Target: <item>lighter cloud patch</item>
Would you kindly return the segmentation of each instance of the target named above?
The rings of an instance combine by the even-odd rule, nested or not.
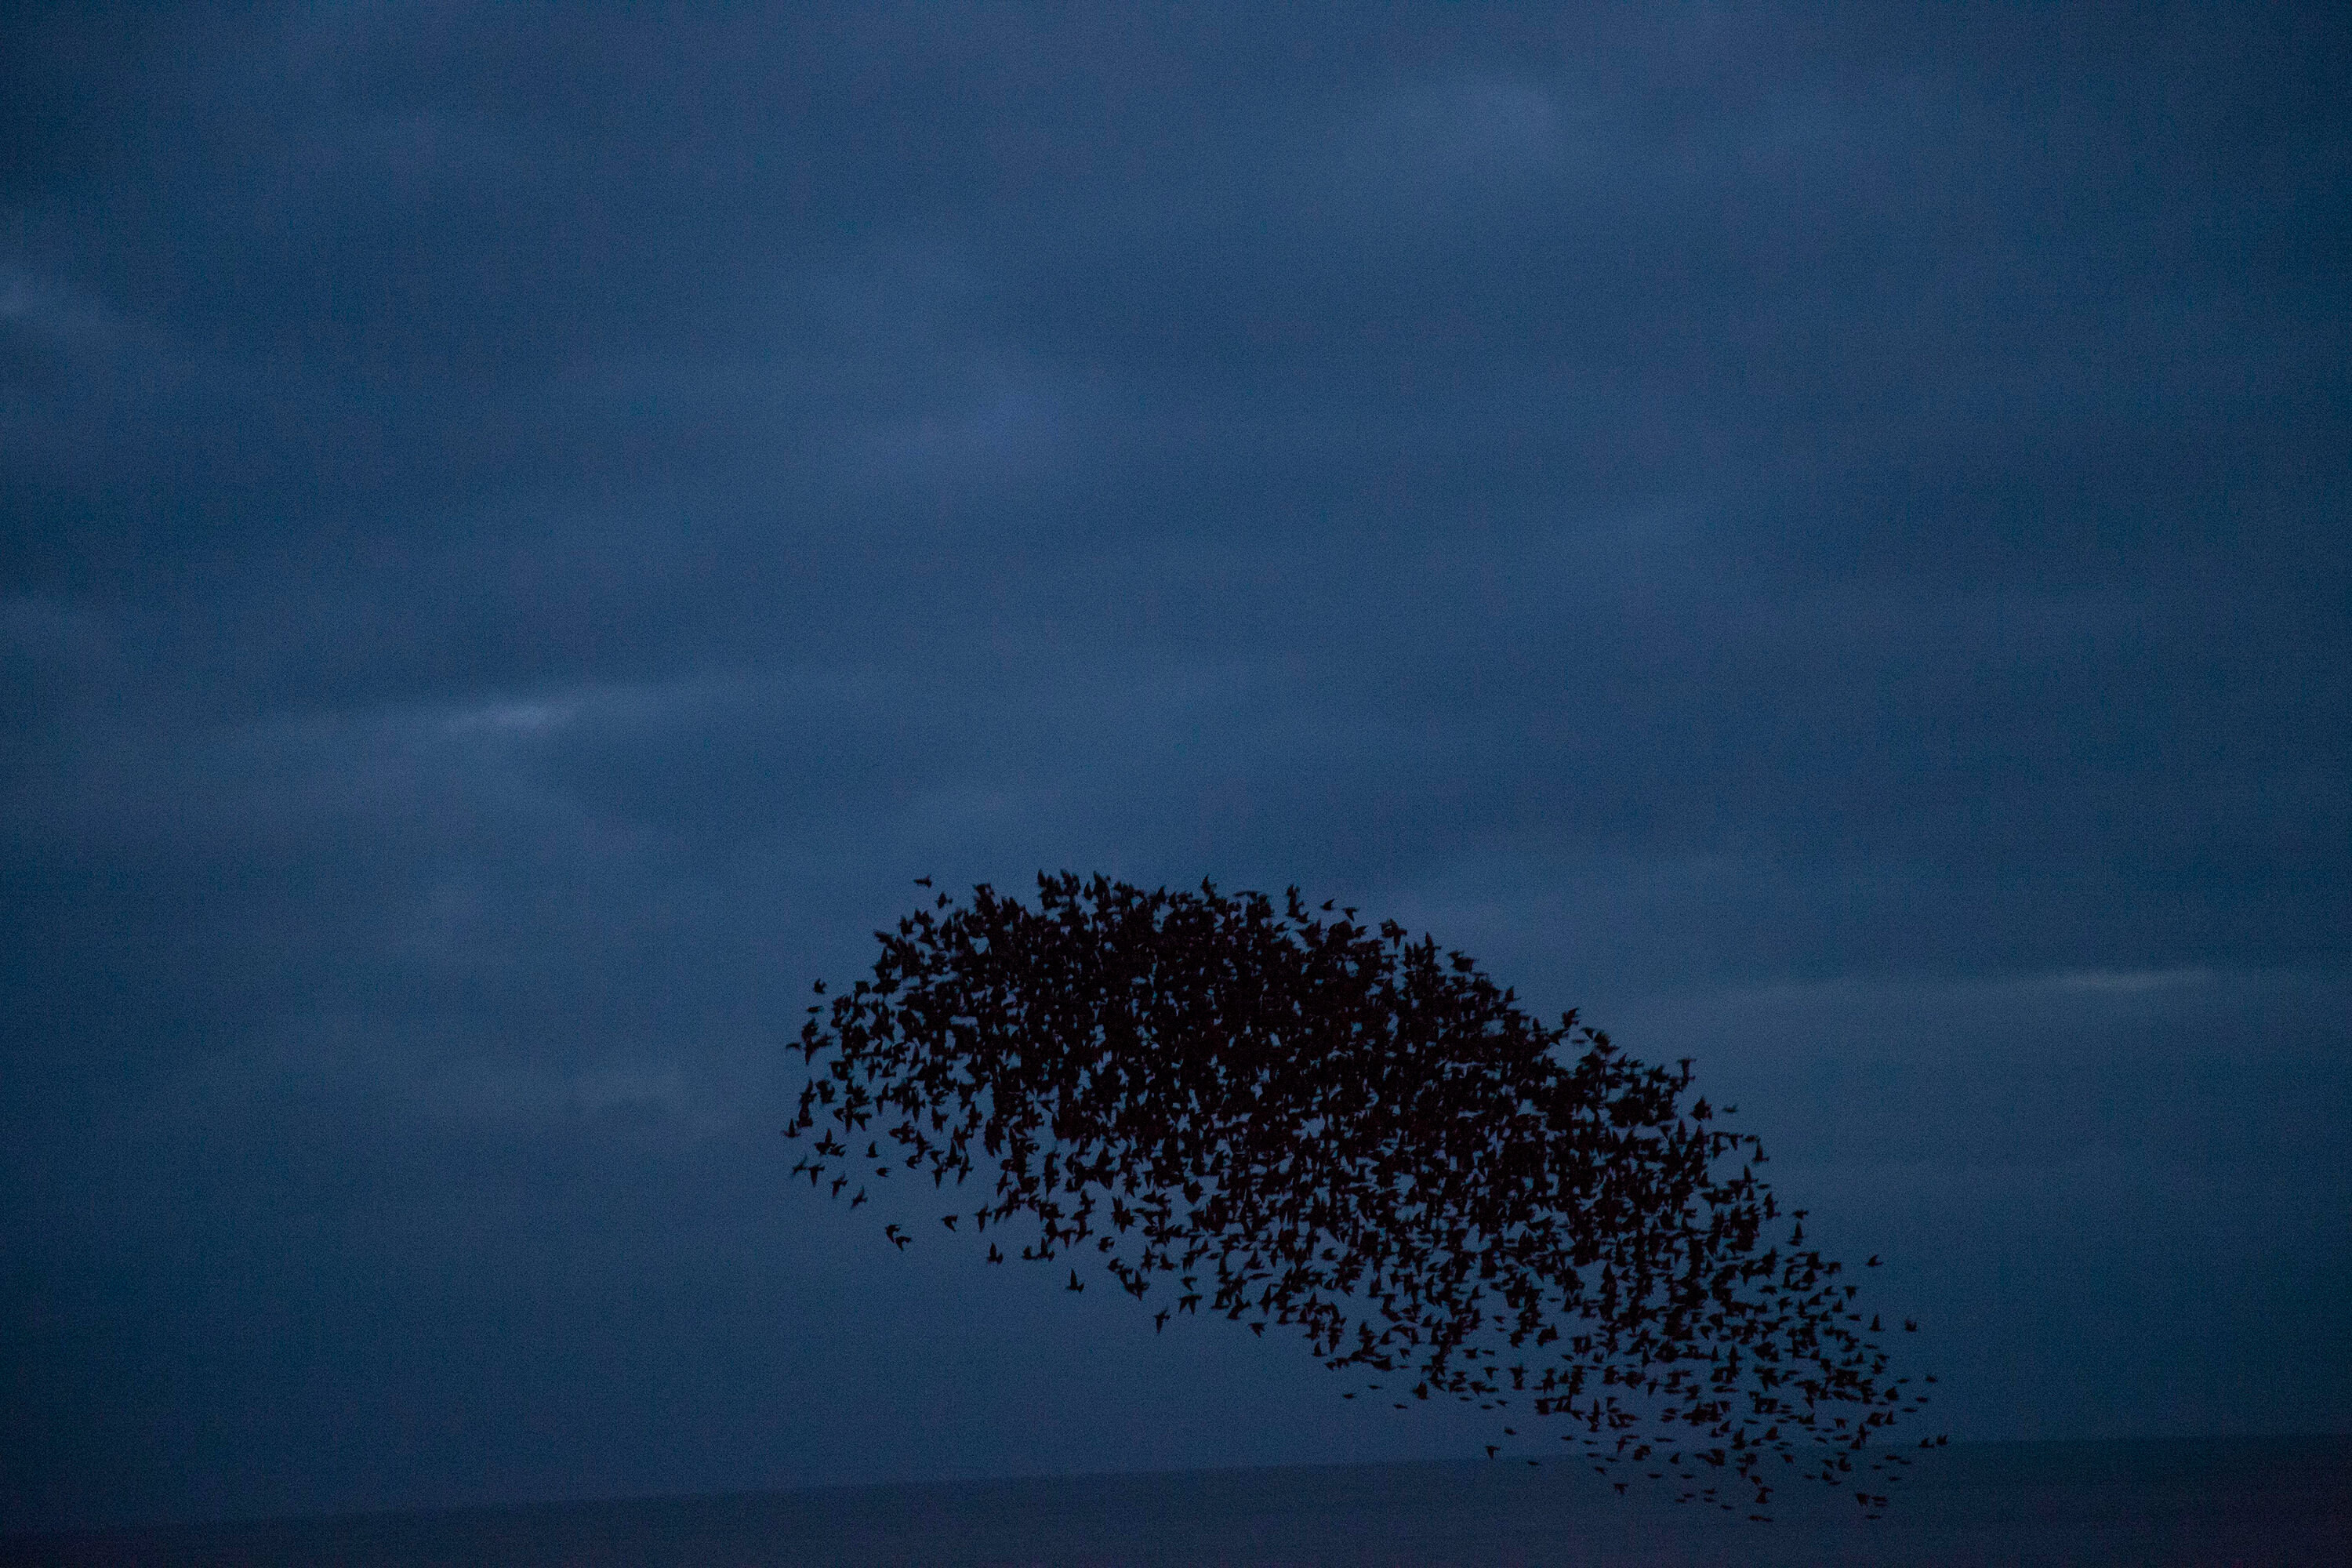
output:
[[[387,176],[394,188],[415,192],[438,184],[510,180],[530,172],[522,144],[479,115],[415,109],[389,112],[365,107],[386,67],[411,47],[419,27],[431,25],[416,5],[401,0],[345,0],[341,3],[292,7],[277,28],[277,47],[250,57],[247,67],[266,78],[274,89],[299,88],[314,117],[301,136],[288,141],[285,153],[314,177],[333,179],[351,171]]]
[[[512,177],[527,172],[526,162],[513,143],[484,125],[443,115],[421,112],[397,116],[377,115],[359,121],[352,131],[353,150],[362,157],[392,171],[398,177],[415,181],[438,176]]]
[[[1534,84],[1506,79],[1471,77],[1416,84],[1378,100],[1326,131],[1326,147],[1305,154],[1307,173],[1321,163],[1325,180],[1391,218],[1400,206],[1435,218],[1448,216],[1454,199],[1483,190],[1506,189],[1525,179],[1549,176],[1571,159],[1571,128],[1553,95]],[[1572,161],[1587,166],[1596,160],[1589,156]]]
[[[196,1065],[176,1088],[173,1101],[184,1113],[217,1116],[226,1106],[254,1108],[287,1099],[366,1107],[371,1117],[451,1128],[551,1130],[586,1123],[639,1136],[689,1142],[722,1133],[743,1120],[739,1099],[711,1063],[665,1053],[657,1044],[590,1062],[535,1062],[465,1048],[429,1037],[403,1037],[379,1020],[352,1014],[287,1018],[247,1052],[226,1053]]]
[[[0,321],[15,321],[29,318],[36,308],[38,297],[28,277],[16,268],[0,263]]]
[[[74,470],[116,472],[133,457],[153,457],[180,444],[184,422],[177,414],[142,416],[178,399],[201,396],[213,406],[250,394],[250,384],[237,366],[195,354],[163,331],[119,312],[102,298],[0,259],[0,340],[38,344],[64,373],[57,385],[0,384],[0,446],[16,459],[59,464]]]
[[[106,624],[98,616],[76,607],[35,595],[12,595],[0,599],[0,643],[41,662],[65,664],[90,663],[110,651],[111,638]]]
[[[583,704],[576,699],[551,702],[496,702],[462,711],[449,718],[448,728],[457,733],[488,731],[503,733],[541,734],[566,725],[575,720]]]
[[[1026,787],[999,783],[966,785],[926,792],[909,802],[903,815],[904,837],[914,844],[966,845],[977,835],[998,837],[1017,833],[1024,823],[1058,820],[1065,816],[1066,792],[1053,784]]]
[[[58,348],[110,351],[129,347],[134,335],[130,327],[102,303],[6,261],[0,261],[0,325],[18,330]]]
[[[2212,971],[2200,966],[2171,969],[2136,971],[2068,971],[2047,976],[2041,984],[2061,991],[2121,994],[2138,994],[2151,992],[2210,985],[2216,979]]]
[[[411,1107],[423,1118],[451,1122],[549,1127],[584,1122],[690,1141],[721,1133],[740,1120],[740,1114],[712,1083],[674,1060],[639,1058],[555,1069],[505,1063],[450,1063],[423,1084]]]
[[[1811,1000],[1905,1001],[1924,1006],[1977,996],[1990,1000],[2055,994],[2096,997],[2136,998],[2162,993],[2215,987],[2226,977],[2203,965],[2174,968],[2128,971],[2075,970],[1970,977],[1906,977],[1899,975],[1852,974],[1815,980],[1788,980],[1684,994],[1683,999],[1712,998],[1727,1003],[1792,1003]],[[2265,972],[2244,972],[2227,977],[2242,984],[2278,979]]]
[[[1468,79],[1406,94],[1390,107],[1393,132],[1417,153],[1433,163],[1480,166],[1548,164],[1561,150],[1563,140],[1559,113],[1549,93],[1523,83],[1492,79]]]
[[[37,331],[55,331],[59,324],[60,304],[57,292],[20,268],[0,261],[0,321]]]
[[[669,682],[599,685],[540,696],[489,697],[467,706],[442,712],[439,727],[451,735],[524,738],[541,736],[578,725],[608,722],[635,723],[700,712],[740,693],[741,682],[698,678]]]
[[[442,1077],[436,1085],[449,1103],[473,1116],[502,1121],[545,1121],[583,1117],[592,1119],[619,1115],[686,1123],[703,1120],[704,1098],[677,1064],[659,1061],[613,1062],[564,1074],[512,1069],[459,1070]]]
[[[844,451],[858,479],[869,484],[901,481],[911,475],[985,480],[1011,479],[1041,466],[1053,447],[1055,424],[1048,400],[1034,392],[1002,384],[995,390],[959,408],[931,410],[915,417],[873,426],[845,444]]]
[[[462,749],[520,746],[572,731],[598,731],[647,733],[782,711],[814,715],[842,708],[864,708],[900,692],[900,684],[889,670],[875,665],[799,665],[687,678],[672,681],[588,686],[539,695],[488,697],[461,707],[399,713],[395,719],[404,733],[442,738]]]

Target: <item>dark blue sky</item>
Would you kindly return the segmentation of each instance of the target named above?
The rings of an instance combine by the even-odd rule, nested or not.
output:
[[[1883,1252],[1882,1303],[1915,1311],[1958,1438],[2344,1430],[2352,1374],[2352,38],[2337,6],[1274,7],[1160,14],[1047,6],[23,8],[0,41],[0,1513],[6,1525],[1029,1471],[1467,1455],[1484,1427],[1344,1405],[1300,1345],[1184,1329],[931,1240],[906,1254],[785,1179],[793,1034],[811,980],[860,971],[918,875],[1026,889],[1040,868],[1338,896],[1467,950],[1545,1013],[1577,1005],[1640,1058],[1696,1057],[1834,1253]]]

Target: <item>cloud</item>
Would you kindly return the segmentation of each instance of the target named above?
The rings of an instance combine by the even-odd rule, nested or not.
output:
[[[2212,972],[2200,966],[2168,970],[2121,972],[2105,971],[2070,971],[2050,977],[2044,984],[2058,990],[2100,992],[2134,995],[2209,984],[2214,979]]]

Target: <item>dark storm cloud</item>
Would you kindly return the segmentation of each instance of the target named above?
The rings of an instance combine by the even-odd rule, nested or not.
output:
[[[2310,1335],[2342,1339],[2336,1276],[2241,1257],[2224,1204],[2194,1205],[2175,1264],[2136,1219],[2249,1151],[2226,1128],[2269,1128],[2340,1195],[2342,1154],[2303,1119],[2342,1101],[2348,738],[2345,25],[2312,8],[1713,10],[1563,19],[1505,8],[1060,17],[1010,7],[55,9],[15,19],[0,58],[0,998],[10,1309],[38,1347],[10,1362],[12,1509],[73,1515],[1230,1455],[1213,1421],[1147,1439],[1130,1410],[1079,1435],[977,1436],[1030,1390],[923,1394],[866,1430],[845,1321],[895,1276],[770,1183],[775,1043],[920,871],[1013,889],[1041,866],[1346,894],[1473,951],[1549,1008],[1583,1004],[1636,1054],[1754,1074],[1849,1220],[1939,1237],[1962,1321],[2003,1269],[2089,1312],[2047,1250],[2107,1226],[2101,1300],[2230,1267]],[[2101,1395],[2028,1409],[2064,1350],[1949,1342],[1977,1370],[1980,1434],[2098,1429]],[[2258,1425],[2292,1364],[2216,1327],[2188,1426]],[[2061,1194],[2032,1239],[1987,1223],[1963,1173],[1995,1158],[1999,1193]],[[397,1455],[341,1427],[338,1401],[391,1430],[410,1412],[480,1462]],[[863,1435],[819,1455],[762,1426],[742,1384]],[[1394,1449],[1301,1414],[1251,1457]],[[2067,1152],[2090,1104],[2140,1108],[2094,1173]],[[1008,1298],[1007,1363],[1059,1363],[1050,1319]],[[1884,1132],[1923,1127],[1912,1183],[1888,1184]],[[1933,1117],[1876,1118],[1885,1068]],[[2169,1419],[2146,1384],[2116,1429]]]

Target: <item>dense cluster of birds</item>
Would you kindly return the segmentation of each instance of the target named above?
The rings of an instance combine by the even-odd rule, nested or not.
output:
[[[1328,1366],[1395,1404],[1453,1397],[1491,1411],[1514,1447],[1541,1421],[1603,1476],[1686,1481],[1682,1500],[1759,1511],[1790,1473],[1849,1489],[1874,1514],[1907,1458],[1878,1437],[1928,1398],[1890,1370],[1840,1265],[1804,1245],[1803,1210],[1784,1211],[1754,1170],[1767,1156],[1692,1089],[1689,1060],[1674,1071],[1633,1061],[1570,1013],[1545,1026],[1461,953],[1286,896],[1158,890],[1041,874],[1036,909],[980,885],[967,905],[942,893],[887,932],[871,977],[811,1007],[798,1044],[812,1069],[787,1134],[814,1143],[793,1172],[856,1208],[897,1168],[944,1193],[986,1169],[992,1195],[940,1216],[944,1229],[988,1236],[987,1260],[1063,1261],[1076,1291],[1081,1260],[1155,1311],[1155,1328],[1188,1313],[1300,1332]],[[903,1250],[913,1236],[893,1220],[885,1238]]]

